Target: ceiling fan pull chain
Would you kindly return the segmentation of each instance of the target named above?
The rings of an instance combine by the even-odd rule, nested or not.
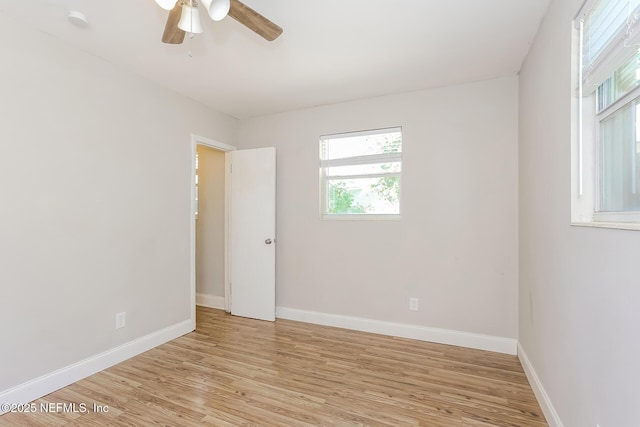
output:
[[[193,31],[194,25],[194,8],[198,8],[198,4],[196,0],[191,0],[190,3],[191,8],[190,11],[190,18],[191,24],[190,22],[190,27]],[[191,41],[194,37],[194,33],[193,32],[189,32],[189,37]],[[192,43],[190,41],[190,48]],[[190,52],[189,51],[191,57],[191,50]]]
[[[188,54],[189,58],[193,58],[192,47],[193,41],[192,41],[194,37],[194,33],[192,32],[188,32],[189,38],[189,47]],[[196,0],[191,0],[189,3],[192,8],[191,10],[190,17],[191,23],[190,28],[193,29],[193,8],[198,6],[197,5]]]

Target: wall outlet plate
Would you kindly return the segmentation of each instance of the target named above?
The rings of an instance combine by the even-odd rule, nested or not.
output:
[[[418,311],[419,307],[419,302],[418,298],[412,297],[410,298],[409,299],[409,309],[412,311]]]
[[[116,326],[115,324],[116,329],[122,328],[126,326],[126,312],[121,312],[116,314]]]

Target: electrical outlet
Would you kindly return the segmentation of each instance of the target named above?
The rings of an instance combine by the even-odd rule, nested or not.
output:
[[[126,312],[121,312],[116,314],[116,326],[115,324],[116,329],[122,328],[126,326]]]
[[[410,298],[409,299],[409,309],[412,311],[418,311],[419,307],[419,302],[418,298],[412,297]]]

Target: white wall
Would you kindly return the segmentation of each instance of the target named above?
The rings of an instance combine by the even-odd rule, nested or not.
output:
[[[239,148],[274,146],[278,148],[277,221],[277,305],[281,307],[462,331],[511,338],[517,338],[517,80],[516,76],[491,81],[344,103],[241,121],[238,137]],[[319,219],[318,144],[319,135],[402,125],[403,135],[402,221],[323,221]],[[408,311],[408,301],[411,296],[420,298],[420,312]]]
[[[197,150],[199,158],[198,180],[199,206],[198,218],[196,222],[196,292],[207,296],[224,297],[224,238],[225,224],[224,220],[225,206],[225,153],[199,144]]]
[[[566,426],[632,427],[638,425],[637,410],[640,399],[638,388],[640,381],[640,341],[638,337],[640,289],[638,278],[638,255],[640,251],[640,232],[576,227],[570,227],[570,179],[571,103],[572,89],[570,83],[571,21],[581,5],[581,0],[553,0],[520,75],[519,151],[520,277],[520,321],[519,340],[548,397],[558,417],[550,420],[552,425],[562,423]]]
[[[0,320],[3,329],[0,347],[0,393],[17,385],[190,318],[190,204],[191,132],[233,144],[238,122],[123,71],[95,57],[70,48],[41,33],[25,31],[0,16],[0,57],[4,60],[0,72]],[[127,312],[127,328],[114,330],[115,312]]]

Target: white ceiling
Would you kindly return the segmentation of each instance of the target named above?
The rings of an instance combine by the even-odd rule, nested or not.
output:
[[[0,0],[0,13],[25,22],[25,31],[40,30],[224,113],[240,119],[325,104],[512,75],[518,72],[550,0],[243,0],[246,4],[283,28],[283,34],[273,42],[266,41],[229,17],[216,23],[203,14],[204,32],[178,46],[166,45],[160,41],[167,14],[152,0]],[[86,14],[91,24],[86,30],[70,25],[65,15],[70,8]]]

